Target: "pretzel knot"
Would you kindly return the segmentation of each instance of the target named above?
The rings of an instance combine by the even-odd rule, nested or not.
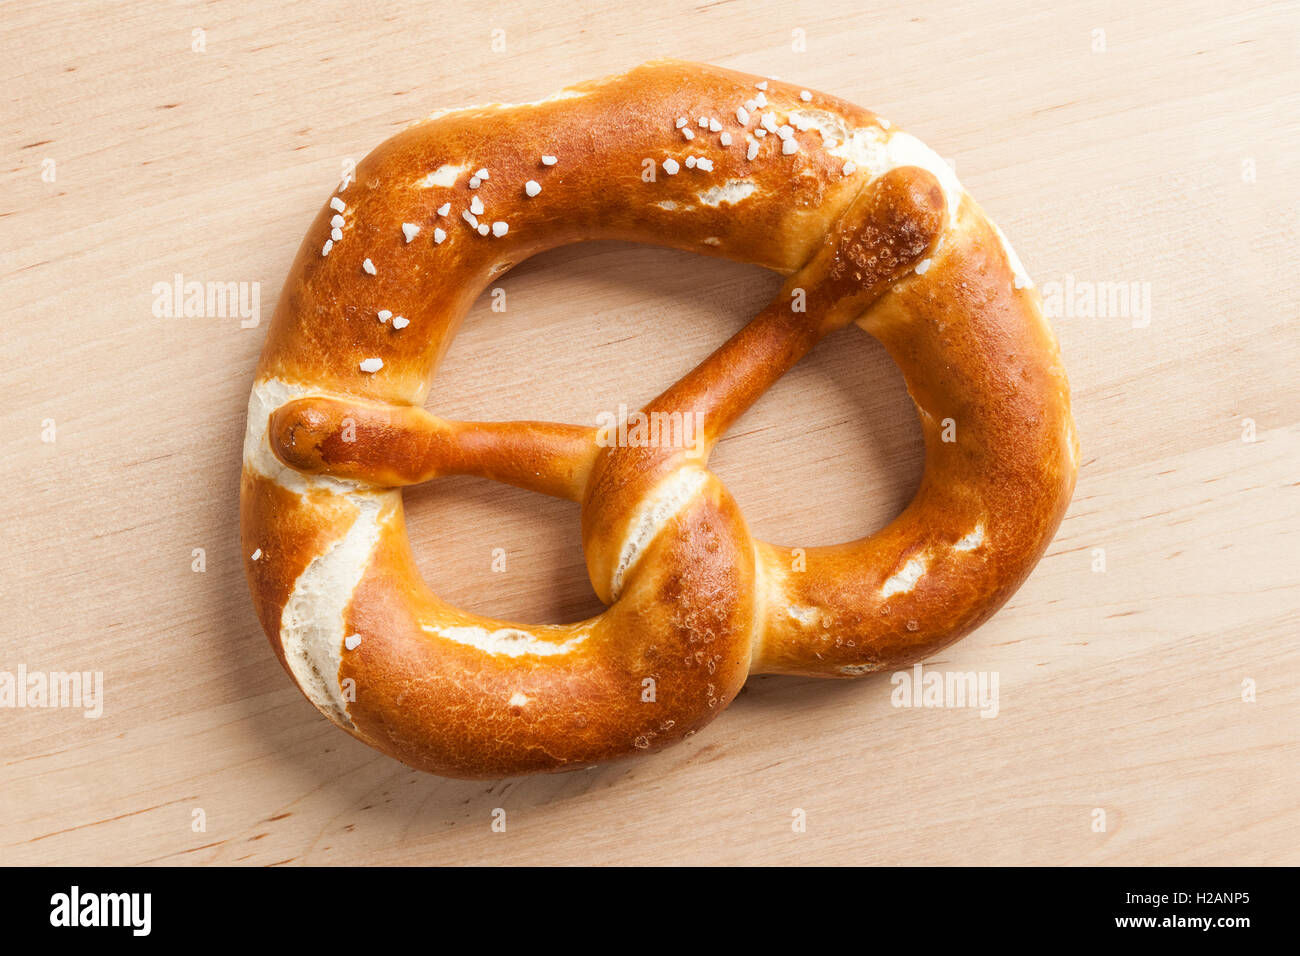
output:
[[[733,699],[751,672],[849,677],[912,663],[968,633],[1001,607],[1032,569],[1056,530],[1073,489],[1077,452],[1065,375],[1036,293],[1004,239],[933,152],[871,113],[822,94],[703,65],[661,60],[530,105],[476,107],[435,115],[381,145],[340,186],[304,242],[277,307],[250,404],[241,497],[241,527],[253,600],[272,645],[303,692],[326,715],[360,739],[424,771],[480,778],[561,769],[657,748],[700,729]],[[422,407],[437,362],[479,290],[513,264],[547,247],[593,238],[633,239],[761,264],[789,276],[770,304],[701,364],[618,428],[533,422],[479,423],[442,420]],[[827,333],[856,322],[881,341],[900,366],[917,407],[928,453],[922,484],[910,506],[886,528],[861,541],[825,548],[783,548],[757,541],[707,458],[728,427]],[[472,615],[438,600],[417,573],[405,531],[399,488],[450,474],[472,474],[580,502],[587,570],[606,611],[580,624],[526,626]],[[674,438],[644,441],[647,424]]]

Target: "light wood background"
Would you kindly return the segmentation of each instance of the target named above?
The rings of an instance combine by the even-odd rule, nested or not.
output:
[[[102,670],[106,686],[101,719],[68,710],[0,710],[0,863],[691,863],[1299,863],[1300,547],[1296,225],[1300,216],[1300,9],[1297,4],[928,2],[499,3],[68,3],[10,0],[0,16],[3,386],[0,670]],[[871,106],[932,144],[1012,239],[1036,281],[1150,283],[1151,319],[1062,317],[1055,322],[1072,382],[1083,455],[1077,495],[1055,542],[1026,586],[992,622],[933,662],[942,669],[997,671],[1001,713],[891,707],[888,675],[851,682],[758,678],[711,728],[665,753],[582,772],[488,784],[444,780],[413,772],[342,734],[312,709],[276,663],[252,613],[237,549],[237,486],[246,396],[276,295],[303,233],[342,169],[407,122],[440,106],[537,96],[665,54],[784,77]],[[598,411],[647,400],[707,354],[762,306],[780,280],[751,267],[610,243],[572,248],[531,260],[504,279],[506,314],[478,305],[451,350],[429,404],[447,416],[593,422]],[[828,544],[869,533],[902,509],[921,472],[920,434],[897,370],[866,335],[851,329],[826,342],[744,418],[714,458],[759,536],[787,544]],[[466,478],[409,493],[415,545],[434,590],[472,609],[527,620],[576,620],[598,609],[578,549],[576,506]],[[261,283],[261,325],[242,330],[236,318],[155,318],[153,284],[186,279]],[[490,572],[495,547],[508,550],[507,573]],[[507,832],[490,831],[493,809],[507,810]]]

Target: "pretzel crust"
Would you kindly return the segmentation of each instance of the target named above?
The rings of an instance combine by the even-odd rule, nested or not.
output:
[[[752,672],[850,677],[913,663],[968,633],[994,613],[1028,576],[1055,532],[1073,490],[1078,455],[1066,378],[1038,296],[1006,241],[933,152],[868,111],[815,91],[700,64],[659,60],[532,104],[483,106],[438,113],[382,143],[330,199],[304,239],[275,311],[250,403],[241,492],[241,530],[247,574],[260,621],[283,664],[314,705],[352,735],[414,767],[448,776],[495,777],[581,766],[665,745],[701,728],[725,708]],[[422,408],[434,371],[466,310],[490,280],[540,250],[597,238],[658,244],[757,264],[789,276],[778,296],[751,323],[645,410],[703,414],[704,448],[605,447],[592,427],[543,423],[451,423]],[[733,499],[707,466],[707,454],[728,426],[826,333],[853,321],[881,341],[900,367],[918,411],[928,453],[920,489],[904,513],[872,537],[838,546],[792,550],[753,540]],[[409,552],[399,487],[451,473],[480,475],[581,502],[583,546],[603,614],[573,625],[526,625],[492,620],[451,607],[428,591]]]

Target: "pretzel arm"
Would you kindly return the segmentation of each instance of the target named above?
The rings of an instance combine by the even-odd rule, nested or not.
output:
[[[703,413],[705,448],[710,450],[735,420],[826,335],[855,321],[893,284],[927,255],[943,229],[945,202],[940,185],[930,173],[915,167],[905,167],[889,172],[864,188],[832,229],[827,241],[806,265],[784,283],[779,293],[755,318],[677,383],[651,402],[645,411],[684,410]]]
[[[269,434],[271,447],[283,463],[301,472],[361,481],[383,487],[401,487],[452,474],[481,476],[559,498],[579,501],[597,448],[594,428],[545,422],[462,422],[442,419],[417,406],[381,405],[322,397],[307,397],[288,402],[272,415]]]

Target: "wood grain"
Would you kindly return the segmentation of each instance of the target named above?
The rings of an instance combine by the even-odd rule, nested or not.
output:
[[[523,10],[509,3],[382,4],[40,3],[16,0],[0,20],[4,99],[0,209],[0,320],[5,324],[0,472],[7,506],[0,560],[7,602],[0,671],[102,670],[106,697],[98,720],[71,709],[0,709],[0,863],[1091,863],[1299,864],[1300,440],[1295,252],[1300,214],[1300,8],[1295,4],[1029,5],[1014,3],[568,3]],[[246,396],[265,330],[222,317],[156,318],[152,288],[179,273],[197,281],[258,283],[268,319],[296,245],[342,167],[410,120],[440,106],[535,97],[664,54],[786,77],[877,109],[936,147],[1012,239],[1037,283],[1148,283],[1150,316],[1057,318],[1084,453],[1076,500],[1047,556],[1007,609],[933,666],[999,674],[1000,710],[894,708],[888,675],[850,683],[758,678],[709,730],[660,755],[568,775],[480,784],[421,776],[345,737],[317,714],[278,667],[253,616],[236,549],[237,484]],[[593,422],[596,412],[650,398],[750,318],[779,281],[754,269],[668,252],[605,243],[562,250],[528,262],[504,279],[506,312],[480,301],[451,350],[428,404],[446,416]],[[899,511],[920,476],[920,436],[898,373],[876,344],[852,330],[828,340],[741,421],[714,458],[760,538],[817,545],[864,535]],[[415,546],[434,589],[470,609],[538,620],[576,620],[598,608],[581,563],[576,507],[473,480],[448,480],[408,495]],[[507,572],[491,572],[492,549],[507,550]],[[506,809],[506,832],[491,830],[493,809]]]

